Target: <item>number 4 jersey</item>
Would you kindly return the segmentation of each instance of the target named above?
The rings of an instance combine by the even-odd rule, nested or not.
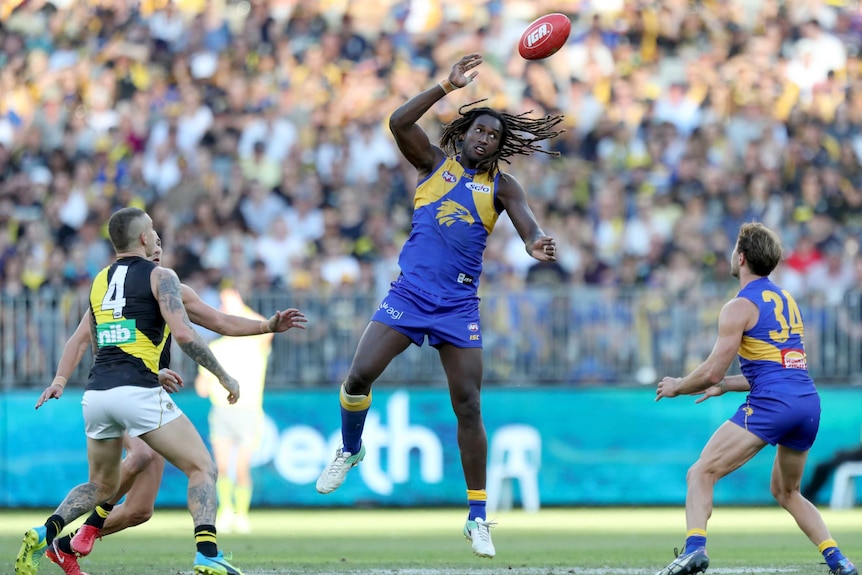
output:
[[[795,301],[787,291],[782,289],[766,277],[749,282],[737,295],[748,300],[758,307],[759,319],[752,328],[744,332],[738,353],[742,373],[750,383],[752,395],[767,390],[798,396],[816,392],[814,384],[808,373],[806,355],[803,342],[804,328],[801,314]]]
[[[94,324],[97,350],[94,363],[89,375],[87,390],[104,390],[127,385],[146,387],[158,387],[159,360],[167,340],[165,322],[151,288],[150,277],[156,264],[140,257],[124,257],[101,271],[94,279],[90,294],[91,320]]]

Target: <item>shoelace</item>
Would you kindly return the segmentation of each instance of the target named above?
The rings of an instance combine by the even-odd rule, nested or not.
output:
[[[477,527],[476,532],[476,536],[483,542],[490,542],[490,529],[496,526],[497,522],[493,520],[488,521],[480,520],[476,520]],[[486,529],[481,529],[481,527],[486,527]]]
[[[342,448],[339,448],[336,453],[336,457],[331,466],[327,467],[327,475],[334,476],[338,475],[347,462],[347,460],[352,454],[345,454]]]

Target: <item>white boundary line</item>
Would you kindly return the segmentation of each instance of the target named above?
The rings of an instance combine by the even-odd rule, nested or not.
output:
[[[368,569],[349,569],[334,571],[309,570],[295,567],[286,567],[284,571],[263,570],[243,571],[247,575],[285,575],[289,573],[293,575],[311,574],[318,575],[451,575],[455,571],[451,568],[418,568]],[[506,575],[644,575],[653,571],[649,568],[588,568],[566,567],[543,568],[537,567],[509,567],[504,568]],[[761,567],[737,567],[735,568],[717,568],[708,570],[710,574],[740,575],[769,574],[778,574],[782,573],[793,574],[809,573],[811,571],[794,568],[782,567],[765,568]],[[498,573],[500,569],[480,568],[471,568],[470,572],[476,575],[484,573]],[[193,575],[187,571],[183,575]]]

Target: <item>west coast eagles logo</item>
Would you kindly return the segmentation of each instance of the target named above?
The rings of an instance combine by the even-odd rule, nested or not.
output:
[[[457,221],[463,221],[470,225],[474,224],[475,220],[468,210],[453,200],[445,200],[437,209],[436,218],[439,224],[449,227]]]

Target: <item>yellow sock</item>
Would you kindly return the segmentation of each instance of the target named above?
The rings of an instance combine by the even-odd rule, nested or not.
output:
[[[252,496],[252,488],[249,486],[236,486],[234,489],[235,511],[238,516],[247,516],[250,508],[250,504]]]
[[[217,489],[219,512],[232,512],[234,508],[233,502],[234,488],[234,483],[229,477],[220,478],[217,479],[216,487]]]

